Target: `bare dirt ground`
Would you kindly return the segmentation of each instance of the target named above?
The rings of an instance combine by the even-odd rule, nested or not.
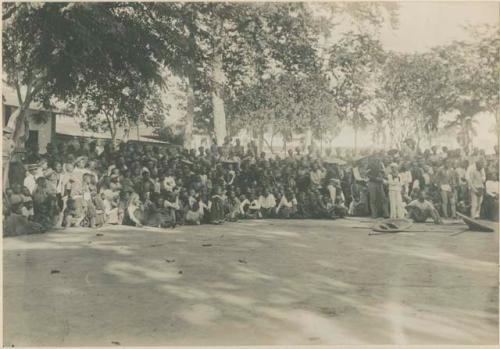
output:
[[[498,233],[463,232],[465,225],[451,224],[444,226],[414,225],[410,233],[368,235],[369,220],[345,219],[336,221],[288,220],[246,221],[218,226],[184,227],[173,230],[148,229],[127,227],[108,227],[97,230],[75,229],[38,235],[4,239],[3,295],[4,299],[4,346],[178,345],[343,344],[498,344]]]

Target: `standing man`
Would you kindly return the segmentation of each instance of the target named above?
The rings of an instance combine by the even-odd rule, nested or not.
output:
[[[388,217],[388,210],[386,201],[387,201],[384,189],[384,180],[385,174],[382,162],[378,159],[373,159],[369,165],[367,173],[368,179],[369,204],[372,218],[384,217]]]
[[[442,213],[445,218],[449,218],[448,212],[452,213],[451,214],[451,218],[456,218],[456,191],[458,183],[456,181],[456,176],[454,171],[451,167],[449,158],[444,163],[443,167],[439,169],[436,178],[436,183],[440,189],[442,209]],[[448,211],[448,206],[450,207],[450,211]]]
[[[3,146],[2,150],[3,154],[2,163],[2,170],[3,168],[2,175],[3,175],[2,180],[4,189],[8,188],[9,184],[8,181],[9,171],[9,167],[12,153],[14,149],[14,143],[12,139],[13,131],[11,127],[7,126],[3,128]]]
[[[471,218],[479,218],[481,206],[483,199],[485,188],[485,184],[486,178],[483,163],[480,159],[469,169],[470,171],[468,176],[469,182],[469,187],[471,198]]]
[[[28,164],[30,165],[26,165],[27,172],[23,184],[24,188],[25,186],[29,191],[30,195],[34,195],[33,194],[37,186],[36,177],[38,166],[35,164]]]

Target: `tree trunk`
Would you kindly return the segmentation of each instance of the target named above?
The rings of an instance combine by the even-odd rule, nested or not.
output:
[[[222,145],[226,136],[226,120],[224,108],[224,102],[221,96],[220,86],[222,83],[223,78],[222,63],[222,59],[221,55],[218,55],[214,64],[214,72],[215,86],[212,92],[213,118],[214,128],[216,139],[217,145]]]
[[[262,128],[260,131],[259,129],[258,140],[258,150],[260,154],[263,150],[264,138],[264,131]]]
[[[27,139],[27,135],[29,135],[29,126],[27,122],[27,117],[26,119],[28,109],[25,105],[21,105],[11,116],[7,125],[9,127],[13,130],[12,139],[14,145],[14,149],[23,148],[24,144]]]
[[[357,155],[357,145],[358,131],[358,127],[356,126],[354,126],[354,155]]]
[[[117,150],[118,148],[118,144],[116,142],[116,132],[110,131],[111,136],[111,140],[112,148],[113,150]]]
[[[305,138],[305,144],[306,148],[312,145],[313,142],[312,131],[311,129],[307,129],[306,131]]]
[[[192,149],[193,132],[194,120],[194,114],[195,100],[193,88],[193,85],[191,81],[188,82],[187,96],[187,100],[185,120],[184,143],[184,148],[188,149]]]
[[[216,141],[219,146],[223,145],[227,133],[226,126],[226,120],[224,106],[224,102],[221,95],[221,89],[224,82],[223,60],[224,42],[224,19],[221,22],[215,30],[218,32],[220,39],[214,48],[213,74],[214,84],[212,92],[213,120],[215,137],[216,137]]]

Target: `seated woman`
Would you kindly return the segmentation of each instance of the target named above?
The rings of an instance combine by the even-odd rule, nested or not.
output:
[[[177,220],[178,214],[176,214],[181,208],[179,203],[179,199],[177,193],[175,192],[170,191],[165,194],[164,205],[165,210],[164,213],[168,216],[170,217],[171,224],[174,229],[177,224]]]
[[[365,181],[357,181],[355,180],[352,184],[351,188],[352,200],[350,204],[348,212],[350,216],[354,216],[363,217],[369,215],[368,206],[368,192]]]
[[[222,224],[224,221],[224,199],[222,194],[222,190],[220,186],[216,186],[214,190],[214,194],[212,196],[210,200],[209,206],[210,212],[209,217],[210,223],[215,224]]]
[[[424,194],[421,190],[418,195],[418,199],[411,201],[406,207],[408,214],[408,218],[412,219],[414,222],[421,223],[425,222],[428,218],[432,218],[435,224],[441,224],[442,222],[438,212],[434,206],[430,201],[426,200]]]
[[[45,177],[39,177],[37,180],[37,186],[33,194],[34,221],[38,223],[46,230],[54,226],[58,213],[58,208],[56,199],[55,195],[51,195],[48,190],[47,186],[47,182]]]
[[[10,212],[7,213],[3,221],[3,236],[15,236],[19,235],[41,233],[47,230],[39,224],[31,221],[25,217],[22,213],[22,203],[18,203],[10,207]]]
[[[143,206],[141,202],[138,194],[134,192],[131,194],[124,217],[123,224],[133,226],[142,227],[144,223],[144,213]]]
[[[85,219],[79,224],[86,227],[96,228],[97,213],[96,208],[94,204],[94,199],[97,193],[97,189],[93,181],[93,175],[86,172],[83,176],[82,190],[83,198],[83,206],[85,214]]]
[[[101,198],[103,204],[105,220],[105,224],[118,224],[118,197],[111,194],[111,190],[105,190],[99,194]]]
[[[228,194],[227,201],[226,199],[225,216],[227,221],[233,222],[237,221],[240,215],[240,201],[234,192],[235,191],[230,191]]]
[[[62,227],[74,227],[78,225],[81,220],[80,216],[77,211],[75,201],[72,197],[68,197],[66,201],[65,206],[63,213]]]
[[[200,225],[203,217],[203,212],[200,208],[200,205],[198,201],[195,201],[188,207],[185,218],[185,223],[189,225]]]
[[[155,227],[164,228],[172,226],[172,217],[170,211],[164,207],[164,199],[158,193],[153,193],[147,200],[144,205],[145,215],[145,225]]]

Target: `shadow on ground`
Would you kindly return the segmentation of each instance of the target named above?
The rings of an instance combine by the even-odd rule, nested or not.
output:
[[[71,230],[4,239],[4,346],[26,346],[39,345],[179,345],[340,344],[492,344],[498,342],[498,233],[487,234],[467,232],[456,234],[464,226],[456,225],[437,227],[418,226],[419,232],[370,236],[361,226],[369,226],[369,221],[347,219],[336,221],[247,221],[219,226],[184,227],[173,230],[108,227],[97,230]]]

